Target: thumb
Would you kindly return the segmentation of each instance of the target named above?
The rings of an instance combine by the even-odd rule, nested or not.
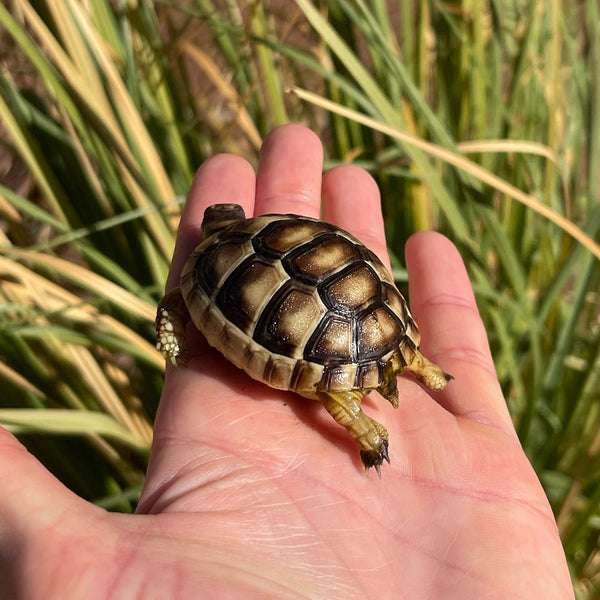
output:
[[[67,514],[75,518],[83,512],[94,513],[102,510],[86,502],[69,490],[48,471],[16,438],[5,429],[0,426],[0,480],[1,484],[0,499],[0,558],[17,546],[21,547],[36,535],[48,530]]]

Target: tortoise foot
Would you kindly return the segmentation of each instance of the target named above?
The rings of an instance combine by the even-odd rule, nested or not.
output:
[[[165,359],[170,359],[174,366],[181,360],[185,353],[185,330],[186,324],[189,319],[189,314],[178,287],[166,295],[159,302],[155,324],[156,336],[156,348],[161,352]]]
[[[374,466],[381,478],[380,467],[384,459],[389,462],[388,447],[388,432],[384,426],[366,415],[360,407],[362,398],[365,394],[365,390],[352,390],[343,392],[321,392],[319,397],[323,405],[339,425],[343,425],[355,439],[360,449],[361,459],[367,471]]]
[[[380,478],[381,478],[381,472],[380,467],[384,459],[390,464],[388,449],[389,444],[388,440],[382,439],[380,445],[376,448],[368,450],[361,450],[360,453],[361,459],[365,467],[365,469],[367,476],[371,467],[375,468]]]
[[[430,389],[434,391],[441,391],[446,385],[450,381],[455,377],[445,372],[438,366],[429,360],[417,350],[413,360],[407,368],[414,372],[419,380]]]

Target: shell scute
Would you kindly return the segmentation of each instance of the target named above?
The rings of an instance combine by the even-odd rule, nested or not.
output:
[[[263,215],[263,216],[251,218],[241,221],[239,221],[225,231],[224,232],[227,236],[244,235],[251,237],[268,227],[269,224],[273,222],[281,222],[281,215]]]
[[[369,264],[377,274],[378,278],[380,278],[382,282],[395,286],[394,280],[391,274],[374,252],[362,244],[360,247],[361,259]]]
[[[381,296],[381,283],[371,266],[360,261],[355,261],[348,267],[329,279],[320,289],[321,295],[325,304],[333,310],[343,312],[355,312],[363,310]]]
[[[356,354],[354,340],[353,324],[350,318],[333,313],[328,315],[321,321],[304,348],[304,359],[320,364],[327,365],[338,363],[351,363],[356,361]]]
[[[216,306],[220,309],[223,315],[250,336],[267,301],[279,289],[286,279],[284,274],[275,265],[268,263],[257,257],[251,256],[236,267],[226,280],[217,294],[215,301]]]
[[[334,392],[344,391],[354,389],[354,384],[356,377],[357,364],[349,363],[347,364],[331,365],[324,370],[323,375],[318,385],[318,389]]]
[[[258,322],[253,335],[253,339],[262,346],[272,351],[291,357],[298,358],[302,357],[304,346],[325,312],[324,308],[314,293],[297,289],[288,283],[269,302],[265,308]]]
[[[420,343],[420,334],[415,322],[409,310],[405,300],[393,285],[384,283],[382,289],[382,297],[386,305],[389,306],[393,314],[397,315],[405,328],[407,342],[412,343],[416,349]]]
[[[355,389],[374,389],[379,386],[384,377],[384,368],[385,362],[381,360],[372,360],[368,361],[364,361],[360,364],[357,367],[353,384]]]
[[[399,321],[392,313],[388,307],[380,306],[367,312],[361,316],[359,320],[357,340],[358,340],[358,356],[364,359],[377,358],[391,350],[405,334],[404,326]]]
[[[329,275],[340,269],[340,265],[346,265],[351,261],[359,260],[360,256],[355,245],[345,238],[334,233],[320,235],[309,243],[302,245],[295,251],[283,259],[284,268],[293,277],[310,285],[315,285]]]
[[[255,237],[253,241],[254,248],[257,252],[262,254],[271,255],[275,258],[279,258],[285,253],[311,240],[316,236],[325,230],[321,223],[309,220],[305,221],[296,221],[292,219],[282,219],[269,223],[263,230],[260,236]]]
[[[207,247],[206,251],[199,255],[194,268],[197,272],[196,280],[202,287],[207,295],[212,298],[219,290],[228,276],[238,265],[242,261],[248,256],[252,246],[248,239],[228,239]]]

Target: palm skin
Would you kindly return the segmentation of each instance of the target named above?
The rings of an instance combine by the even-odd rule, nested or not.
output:
[[[137,515],[109,514],[81,500],[64,488],[4,430],[0,430],[0,566],[0,586],[8,598],[217,598],[330,599],[573,598],[571,584],[553,516],[542,489],[519,444],[497,382],[484,331],[461,259],[449,240],[428,231],[413,236],[405,249],[411,284],[411,307],[422,332],[424,353],[456,378],[440,393],[427,392],[410,376],[399,377],[400,407],[396,410],[374,392],[362,403],[367,413],[389,429],[391,465],[382,466],[382,479],[365,477],[355,442],[315,402],[269,388],[246,377],[205,344],[197,332],[189,330],[190,360],[186,367],[169,368],[157,420],[149,472]],[[265,141],[257,174],[240,158],[224,154],[207,161],[198,172],[182,220],[168,288],[175,287],[184,260],[194,247],[205,206],[219,202],[242,203],[247,215],[286,211],[318,217],[322,199],[322,217],[348,230],[387,260],[377,187],[365,172],[353,166],[337,167],[322,177],[322,150],[318,138],[301,126],[289,125],[274,130]]]

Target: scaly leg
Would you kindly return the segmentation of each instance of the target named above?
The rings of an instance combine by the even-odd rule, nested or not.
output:
[[[438,391],[442,390],[450,380],[454,379],[453,376],[446,373],[439,367],[424,356],[417,350],[414,355],[413,359],[407,368],[415,373],[418,379],[424,383],[430,390]]]
[[[388,433],[385,427],[365,414],[360,407],[361,401],[365,394],[364,391],[355,390],[344,392],[320,392],[318,395],[323,405],[337,423],[345,427],[356,440],[360,448],[360,454],[367,473],[370,467],[374,467],[381,478],[380,466],[385,458],[389,463],[388,448]]]
[[[394,359],[390,359],[384,367],[383,382],[377,389],[378,392],[391,403],[394,408],[398,408],[399,404],[397,383],[396,374],[398,373],[399,369]]]
[[[185,335],[186,325],[190,318],[188,310],[179,288],[176,288],[167,294],[159,301],[155,323],[156,335],[156,347],[163,355],[165,359],[169,358],[174,365],[177,365],[177,360],[185,356]]]

